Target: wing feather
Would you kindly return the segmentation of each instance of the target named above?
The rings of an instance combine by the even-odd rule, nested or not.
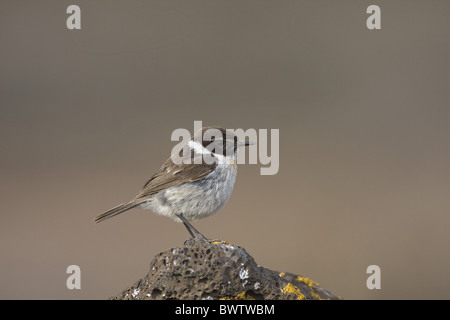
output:
[[[162,190],[178,185],[199,180],[213,172],[217,164],[216,163],[210,164],[203,163],[199,164],[175,164],[170,157],[163,165],[158,172],[149,179],[144,185],[141,191],[133,200],[141,199],[152,195]]]

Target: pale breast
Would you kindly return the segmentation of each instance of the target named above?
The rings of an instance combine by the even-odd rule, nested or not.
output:
[[[231,196],[236,178],[237,171],[237,167],[235,163],[222,163],[217,166],[215,170],[203,179],[168,188],[159,192],[147,202],[140,206],[146,209],[150,209],[158,214],[170,217],[178,221],[176,215],[181,214],[190,221],[197,220],[212,215],[225,205]]]

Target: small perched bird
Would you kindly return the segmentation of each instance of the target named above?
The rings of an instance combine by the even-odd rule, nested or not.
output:
[[[121,204],[96,217],[95,222],[103,221],[135,207],[150,209],[156,213],[173,219],[178,222],[183,222],[188,231],[193,238],[199,236],[206,239],[203,235],[192,226],[189,222],[210,216],[223,207],[230,197],[234,186],[237,172],[236,156],[239,148],[253,143],[246,141],[239,141],[235,133],[220,127],[204,127],[196,133],[179,154],[173,154],[151,178],[147,181],[138,195],[128,203]],[[183,161],[174,161],[181,158]]]

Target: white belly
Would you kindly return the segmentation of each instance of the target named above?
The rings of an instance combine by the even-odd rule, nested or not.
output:
[[[214,171],[206,177],[198,181],[187,183],[169,188],[158,192],[155,196],[145,203],[140,206],[145,209],[150,209],[156,213],[162,215],[167,216],[179,222],[181,221],[176,215],[182,214],[187,220],[192,221],[197,220],[212,215],[225,205],[232,193],[236,177],[237,169],[235,164],[222,163],[218,165]]]

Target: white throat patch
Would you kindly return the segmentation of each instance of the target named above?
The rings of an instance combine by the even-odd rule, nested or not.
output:
[[[188,143],[188,145],[195,153],[200,154],[204,154],[211,155],[212,153],[211,151],[206,148],[200,143],[196,141],[190,140]],[[233,154],[233,156],[226,156],[219,154],[214,153],[214,156],[217,157],[218,161],[217,163],[220,164],[234,164],[234,163],[236,159],[236,153]]]

